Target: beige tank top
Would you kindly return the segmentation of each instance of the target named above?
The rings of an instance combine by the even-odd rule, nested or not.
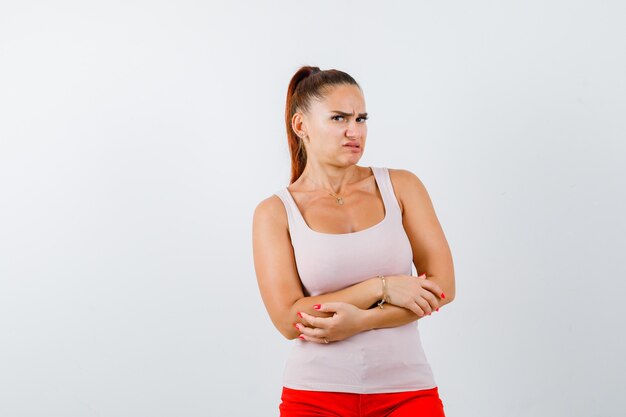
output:
[[[363,393],[381,393],[428,389],[436,386],[432,371],[423,350],[418,329],[418,320],[401,326],[369,330],[340,341],[324,344],[309,342],[295,338],[283,371],[283,385],[288,388],[308,390]],[[289,229],[298,272],[306,295],[314,296],[339,290],[378,275],[412,274],[412,247],[402,224],[402,214],[394,192],[387,168],[371,167],[385,207],[385,216],[381,222],[361,231],[343,234],[333,234],[314,231],[307,225],[287,187],[276,192],[286,207]]]

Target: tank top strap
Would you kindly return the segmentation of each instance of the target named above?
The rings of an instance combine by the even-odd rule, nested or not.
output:
[[[402,216],[400,206],[395,195],[392,183],[389,175],[389,171],[387,167],[371,167],[374,174],[383,199],[384,200],[385,208],[390,212],[386,214],[393,218],[401,218]]]
[[[278,196],[282,201],[287,213],[288,219],[289,230],[292,235],[294,234],[295,228],[306,228],[306,225],[296,204],[288,190],[284,187],[273,193]]]

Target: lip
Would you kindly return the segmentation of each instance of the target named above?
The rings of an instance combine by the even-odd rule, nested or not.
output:
[[[344,144],[341,146],[353,148],[360,149],[360,144],[359,144],[356,142],[348,142]]]
[[[361,150],[360,146],[357,146],[343,145],[343,147],[354,153],[360,153],[361,151]]]

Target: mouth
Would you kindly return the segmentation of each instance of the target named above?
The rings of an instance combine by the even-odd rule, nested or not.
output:
[[[358,143],[354,142],[350,142],[343,145],[344,147],[348,147],[353,148],[360,149],[360,145]]]

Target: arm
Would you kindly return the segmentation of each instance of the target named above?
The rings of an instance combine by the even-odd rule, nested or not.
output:
[[[452,255],[445,235],[437,217],[431,200],[425,187],[418,177],[409,171],[390,169],[390,175],[403,216],[403,225],[411,244],[413,255],[413,262],[419,274],[427,270],[427,279],[439,285],[446,296],[439,301],[439,308],[455,299],[455,276]]]
[[[331,317],[320,317],[303,312],[304,325],[297,326],[305,340],[320,343],[326,343],[325,339],[333,341],[342,340],[355,334],[374,329],[395,327],[407,324],[432,313],[416,313],[409,309],[387,303],[381,308],[375,305],[367,309],[361,309],[351,304],[340,302],[329,302],[320,304],[318,312],[333,312]],[[439,305],[433,296],[431,302],[435,305]],[[412,277],[413,280],[423,280],[425,279]]]
[[[301,333],[292,325],[298,321],[303,323],[296,314],[300,311],[327,317],[333,314],[320,312],[312,308],[316,304],[338,301],[352,304],[361,309],[366,309],[382,297],[382,286],[379,278],[374,277],[338,291],[317,296],[305,297],[297,271],[293,249],[289,235],[286,210],[278,196],[273,196],[264,200],[256,207],[253,218],[253,244],[254,264],[257,280],[263,301],[273,323],[283,336],[290,340],[298,337]]]
[[[340,302],[328,302],[320,305],[320,312],[334,312],[332,317],[320,317],[302,313],[305,325],[298,324],[298,328],[302,332],[301,337],[307,341],[319,343],[329,343],[329,341],[339,341],[359,333],[377,328],[394,327],[409,323],[424,316],[418,316],[410,310],[393,305],[387,305],[382,309],[376,307],[366,310],[360,309],[351,304]]]
[[[375,307],[364,311],[363,318],[363,331],[373,329],[395,327],[407,324],[424,317],[425,315],[420,317],[410,310],[399,306],[389,304],[385,304],[383,309]]]
[[[412,247],[414,265],[418,271],[428,271],[426,278],[430,284],[437,284],[427,289],[432,291],[436,290],[437,298],[427,293],[419,301],[417,311],[414,305],[409,310],[402,302],[397,305],[385,304],[385,308],[371,308],[366,310],[342,309],[339,313],[347,317],[351,313],[355,315],[356,319],[346,321],[354,323],[351,334],[377,328],[394,327],[406,324],[430,314],[455,298],[455,283],[453,263],[449,246],[437,217],[431,200],[425,187],[418,177],[406,170],[390,170],[390,176],[394,191],[402,212],[404,227]],[[322,336],[332,339],[334,335],[330,321],[338,322],[341,317],[320,320],[304,315],[312,328],[302,328],[308,340],[320,342]],[[415,294],[413,290],[407,291],[406,287],[396,295]]]

